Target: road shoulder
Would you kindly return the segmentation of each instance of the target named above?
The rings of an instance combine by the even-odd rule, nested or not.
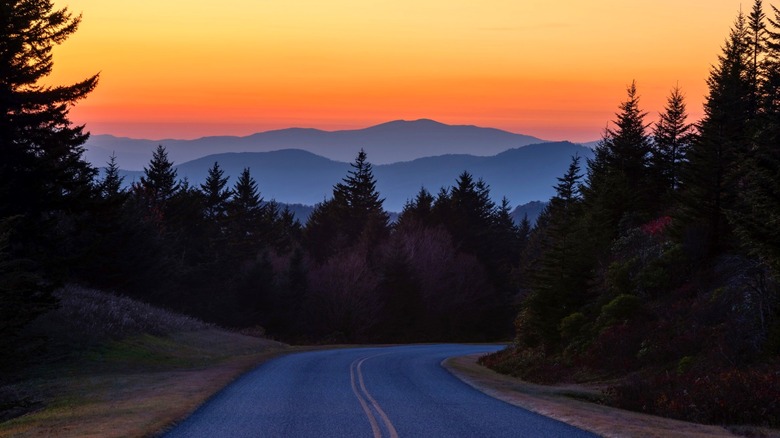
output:
[[[505,402],[575,426],[606,437],[731,437],[736,436],[723,427],[691,423],[622,410],[582,400],[596,395],[597,390],[581,386],[549,386],[532,384],[515,378],[497,373],[475,363],[480,355],[471,355],[446,359],[442,364],[453,375],[480,391]]]

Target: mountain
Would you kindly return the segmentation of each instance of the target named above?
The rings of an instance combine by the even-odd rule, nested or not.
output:
[[[526,216],[533,227],[541,213],[546,206],[548,202],[536,201],[532,201],[525,204],[519,205],[514,209],[510,215],[512,218],[515,224],[520,224],[523,218]]]
[[[116,154],[118,163],[123,169],[140,170],[150,161],[154,148],[159,144],[164,145],[171,160],[180,163],[217,153],[236,152],[267,152],[286,149],[301,149],[335,161],[351,162],[362,147],[366,151],[370,160],[376,164],[385,164],[447,154],[468,154],[478,156],[491,156],[507,150],[544,141],[537,138],[496,129],[464,125],[449,125],[426,119],[412,121],[394,121],[358,130],[325,131],[316,129],[294,128],[263,132],[244,137],[222,136],[208,137],[192,140],[143,140],[105,135],[92,135],[85,145],[87,161],[98,167],[105,165],[112,153]]]
[[[488,157],[469,155],[446,155],[422,158],[410,161],[373,166],[379,193],[385,199],[385,209],[399,213],[407,200],[414,198],[422,186],[435,195],[441,187],[451,187],[464,170],[489,184],[494,201],[499,202],[502,196],[506,196],[514,206],[538,200],[546,201],[553,195],[556,178],[564,174],[573,155],[577,154],[585,158],[592,158],[593,150],[568,142],[550,142],[516,148]],[[282,150],[273,152],[249,153],[227,153],[211,155],[181,164],[176,166],[179,178],[187,178],[192,185],[199,185],[205,180],[208,169],[216,161],[231,178],[228,184],[232,185],[244,167],[249,167],[263,197],[267,200],[274,199],[280,203],[313,205],[331,197],[333,186],[344,178],[350,169],[349,164],[329,159],[301,150]],[[125,183],[130,184],[143,173],[138,171],[124,171]]]

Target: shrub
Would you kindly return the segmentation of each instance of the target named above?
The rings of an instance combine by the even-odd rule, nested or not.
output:
[[[581,334],[584,327],[587,322],[587,319],[584,314],[580,312],[576,312],[564,318],[559,325],[559,329],[562,339],[567,340],[571,339]]]
[[[622,294],[615,298],[610,302],[602,307],[598,322],[602,325],[607,326],[634,318],[641,308],[641,300],[637,297],[632,295]]]
[[[780,424],[780,373],[776,365],[749,369],[732,369],[709,373],[703,372],[663,373],[647,378],[636,377],[628,380],[624,384],[610,388],[606,394],[613,404],[621,408],[650,413],[690,421],[715,424],[750,424],[776,427]]]

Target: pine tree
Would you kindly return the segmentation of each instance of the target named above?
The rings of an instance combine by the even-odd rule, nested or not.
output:
[[[555,188],[556,194],[545,209],[534,232],[540,253],[531,273],[531,293],[522,305],[522,310],[516,321],[517,337],[521,344],[532,348],[543,346],[548,350],[557,348],[560,339],[558,330],[562,319],[577,311],[584,302],[588,285],[590,267],[592,263],[590,252],[586,249],[587,242],[582,237],[582,200],[579,187],[581,178],[579,162],[580,158],[575,156],[565,174],[559,178]]]
[[[251,175],[249,168],[244,168],[233,188],[233,195],[228,204],[227,210],[229,225],[229,245],[234,256],[242,258],[253,257],[259,247],[266,243],[261,240],[266,229],[262,220],[264,215],[263,200],[258,191],[257,184]]]
[[[317,205],[306,226],[305,239],[308,250],[320,263],[335,253],[358,244],[363,244],[365,249],[372,249],[377,247],[378,242],[389,235],[389,217],[382,207],[384,200],[379,197],[371,165],[367,160],[367,154],[361,150],[346,177],[333,187],[333,198]]]
[[[0,321],[0,339],[7,335],[7,328],[19,327],[53,304],[50,285],[62,279],[69,269],[69,260],[80,255],[83,246],[68,245],[68,237],[84,227],[79,221],[96,195],[94,179],[98,171],[83,159],[83,145],[88,137],[83,126],[73,126],[68,117],[70,108],[94,89],[98,81],[97,74],[73,85],[52,86],[41,83],[53,70],[52,47],[61,44],[77,30],[81,17],[75,17],[65,8],[57,10],[49,0],[0,1],[0,123],[0,231],[4,236],[2,260],[0,264]],[[8,356],[14,355],[4,349]]]
[[[333,188],[333,199],[344,212],[342,219],[347,235],[352,239],[358,240],[362,235],[367,233],[369,241],[373,241],[377,238],[387,236],[389,216],[383,209],[383,200],[376,189],[376,181],[373,175],[372,166],[368,161],[365,151],[361,149],[347,176]]]
[[[200,187],[204,197],[205,205],[204,215],[207,219],[214,222],[219,222],[225,219],[226,214],[227,204],[232,194],[231,190],[226,188],[229,177],[224,177],[224,172],[220,167],[217,161],[213,165],[209,170],[205,181]]]
[[[775,19],[769,21],[770,25],[767,32],[766,51],[761,78],[761,105],[754,129],[752,148],[747,153],[743,167],[746,171],[740,177],[740,190],[734,204],[727,207],[727,216],[741,242],[751,253],[766,262],[774,271],[775,275],[780,275],[780,195],[780,127],[780,10],[773,7]]]
[[[761,102],[761,82],[763,78],[763,68],[762,63],[766,50],[766,40],[767,36],[766,21],[766,17],[763,11],[762,0],[754,0],[753,6],[747,19],[746,42],[749,51],[747,65],[746,79],[750,88],[750,93],[748,97],[748,110],[752,117],[758,113]]]
[[[588,237],[596,255],[603,256],[620,231],[637,225],[655,210],[658,194],[653,191],[648,163],[651,150],[649,137],[646,132],[647,126],[644,121],[645,113],[639,109],[639,97],[634,82],[627,89],[627,100],[620,104],[620,112],[616,114],[615,128],[606,128],[602,139],[595,150],[594,158],[588,161],[587,182],[583,192],[585,206],[584,213],[587,217]]]
[[[737,18],[724,47],[717,66],[713,68],[708,79],[709,92],[704,107],[704,117],[698,124],[699,134],[689,149],[688,158],[682,180],[681,202],[675,216],[675,228],[680,237],[692,244],[702,245],[704,254],[712,255],[731,244],[732,228],[728,223],[725,216],[726,209],[735,203],[737,180],[742,172],[740,158],[745,156],[749,148],[748,129],[752,119],[750,98],[752,87],[747,74],[751,53],[748,44],[748,32],[744,15],[740,13]]]
[[[162,207],[169,201],[180,187],[177,181],[177,172],[172,163],[168,158],[167,152],[162,145],[158,145],[155,151],[148,167],[144,167],[144,174],[140,179],[140,184],[144,190],[150,197],[149,201],[152,205]]]
[[[116,159],[116,155],[112,154],[107,164],[103,178],[99,185],[102,196],[106,199],[112,199],[120,196],[125,193],[125,191],[122,186],[124,180],[124,176],[121,176],[119,172],[120,170]]]
[[[689,147],[693,139],[693,125],[687,122],[687,112],[684,97],[679,87],[675,87],[668,98],[664,113],[660,113],[658,122],[654,125],[653,136],[653,169],[657,178],[661,181],[661,190],[667,193],[667,198],[679,188],[680,168],[685,159]]]
[[[458,178],[450,193],[449,198],[451,213],[450,217],[445,218],[445,223],[455,242],[467,252],[480,256],[486,253],[491,244],[483,238],[490,232],[494,213],[495,205],[490,198],[489,188],[485,182],[480,179],[475,182],[471,174],[464,171]]]
[[[411,226],[430,226],[434,225],[433,216],[433,210],[435,198],[422,186],[414,200],[407,202],[398,218],[397,227],[401,228]]]
[[[0,72],[0,217],[22,214],[27,216],[27,221],[38,221],[54,212],[74,209],[91,195],[92,181],[97,172],[82,157],[84,143],[88,137],[83,126],[73,126],[68,118],[69,108],[77,101],[86,97],[96,86],[98,79],[96,75],[73,85],[52,87],[39,84],[53,69],[52,47],[64,41],[77,30],[81,17],[73,17],[66,8],[55,10],[52,2],[44,0],[26,2],[7,1],[0,3]]]

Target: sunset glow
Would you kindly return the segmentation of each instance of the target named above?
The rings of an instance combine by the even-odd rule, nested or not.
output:
[[[588,141],[597,139],[625,95],[625,85],[636,79],[643,109],[652,117],[661,109],[670,90],[678,83],[685,93],[692,118],[699,119],[707,76],[741,4],[733,0],[638,0],[550,1],[540,0],[472,0],[317,1],[225,0],[221,1],[147,0],[120,2],[112,0],[64,0],[56,3],[84,16],[79,31],[57,49],[51,83],[71,83],[101,71],[101,81],[95,92],[71,111],[73,121],[86,124],[91,132],[142,138],[194,138],[207,135],[245,135],[264,130],[296,126],[330,129],[358,128],[395,119],[431,118],[445,123],[489,126],[552,140]]]

